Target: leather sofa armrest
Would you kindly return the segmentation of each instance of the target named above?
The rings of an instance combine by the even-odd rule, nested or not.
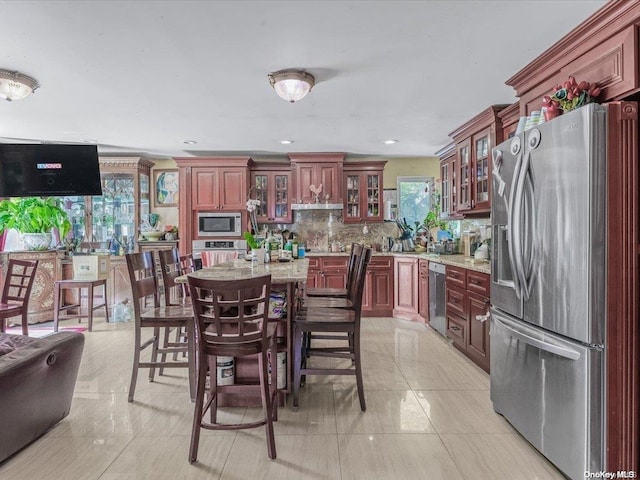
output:
[[[47,432],[69,413],[84,345],[84,335],[76,332],[58,332],[39,339],[0,357],[0,424],[2,428],[0,435],[0,462]]]

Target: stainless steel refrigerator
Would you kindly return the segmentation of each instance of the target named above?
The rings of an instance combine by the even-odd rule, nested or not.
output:
[[[606,175],[607,107],[593,104],[568,113],[516,136],[493,149],[491,312],[491,397],[495,411],[501,414],[535,447],[571,479],[583,479],[586,471],[597,472],[604,469],[605,448],[604,435],[605,338],[606,216]]]

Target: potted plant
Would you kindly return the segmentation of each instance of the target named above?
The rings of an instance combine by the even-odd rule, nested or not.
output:
[[[57,229],[60,240],[64,239],[71,229],[71,224],[65,210],[59,206],[58,200],[52,198],[26,197],[24,198],[13,198],[0,201],[0,234],[6,230],[13,228],[23,235],[25,246],[28,250],[48,250],[51,244],[53,227]]]

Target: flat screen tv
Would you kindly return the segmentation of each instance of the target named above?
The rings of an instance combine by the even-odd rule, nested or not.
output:
[[[0,144],[0,197],[91,195],[102,195],[97,149],[97,145],[47,144]]]

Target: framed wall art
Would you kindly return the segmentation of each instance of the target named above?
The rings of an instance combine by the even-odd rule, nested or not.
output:
[[[178,169],[158,169],[152,171],[153,179],[153,195],[154,207],[173,207],[178,205],[178,190],[179,186],[178,175]]]

